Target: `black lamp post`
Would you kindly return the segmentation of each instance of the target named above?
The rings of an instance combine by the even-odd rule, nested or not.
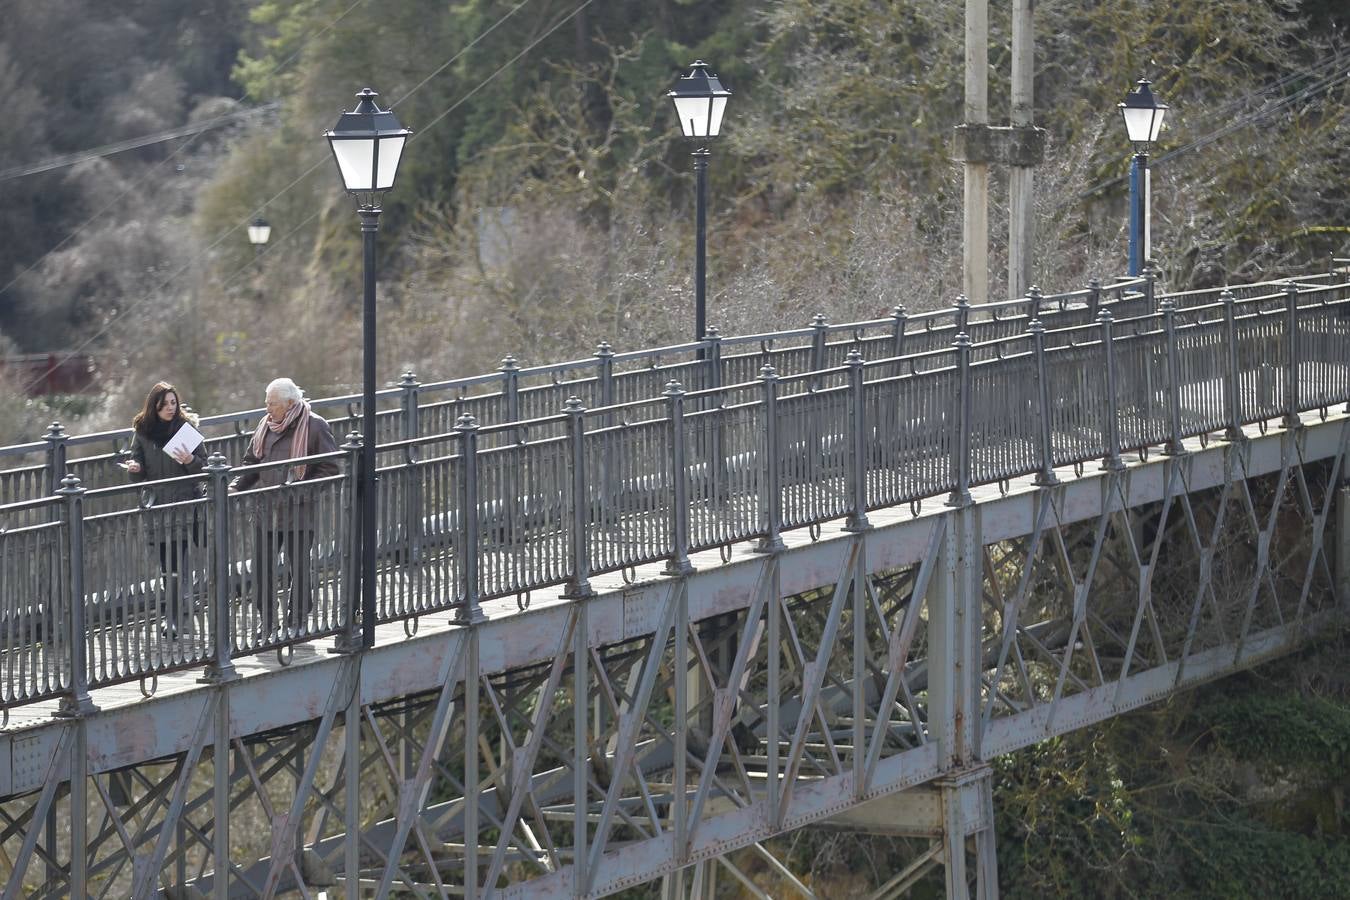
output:
[[[724,88],[715,74],[708,73],[705,61],[697,60],[692,65],[689,73],[679,79],[674,89],[668,93],[674,104],[681,129],[684,137],[709,140],[718,136],[730,91]],[[706,329],[706,227],[707,167],[710,154],[705,146],[692,152],[697,186],[695,285],[696,289],[695,340],[703,340]]]
[[[1130,199],[1129,276],[1140,275],[1144,261],[1151,258],[1150,185],[1148,162],[1148,148],[1158,137],[1168,106],[1159,102],[1151,90],[1149,80],[1141,77],[1134,88],[1118,106],[1122,114],[1128,137],[1135,147],[1130,173]]]
[[[376,620],[375,573],[376,522],[375,455],[376,271],[375,242],[381,210],[378,204],[381,195],[393,187],[400,158],[411,130],[402,127],[392,112],[380,109],[374,101],[379,95],[367,87],[356,95],[360,102],[353,111],[343,113],[334,128],[324,134],[329,141],[346,190],[356,198],[363,239],[363,441],[358,499],[362,513],[361,534],[361,647],[373,647]]]

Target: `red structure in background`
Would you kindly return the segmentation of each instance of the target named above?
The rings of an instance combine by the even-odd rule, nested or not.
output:
[[[93,388],[96,380],[96,367],[94,358],[88,354],[57,352],[16,355],[0,357],[0,376],[29,396],[81,393]]]

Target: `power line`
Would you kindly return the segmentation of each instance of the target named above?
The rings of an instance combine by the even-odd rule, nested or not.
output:
[[[594,2],[594,0],[584,0],[576,8],[556,22],[493,72],[426,124],[419,127],[412,140],[423,135],[499,76],[527,53]],[[62,357],[62,361],[81,352],[110,329],[115,324],[125,319],[128,313],[151,298],[152,294],[148,293],[123,307],[121,311],[76,347],[70,350]],[[241,228],[249,220],[244,220],[225,230],[210,244],[164,280],[156,290],[161,291],[190,269],[204,256]],[[442,71],[518,10],[523,2],[510,11],[439,67],[436,72]],[[261,205],[258,209],[264,209],[320,167],[325,159],[321,155],[317,161]],[[318,215],[317,211],[288,233],[288,238]],[[430,79],[424,80],[398,100],[402,102],[427,83]],[[226,278],[226,283],[231,283],[249,266],[244,266]]]
[[[280,104],[276,101],[259,106],[234,112],[189,125],[150,134],[40,161],[0,170],[0,182],[61,168],[182,137],[198,134],[269,113],[279,108]]]
[[[144,175],[122,191],[111,201],[88,218],[69,234],[26,266],[0,288],[0,296],[5,293],[26,275],[80,234],[94,222],[119,204],[127,195],[148,183],[158,169],[167,164],[190,147],[203,132],[198,132],[174,149],[166,158],[150,168]],[[274,75],[298,55],[307,43],[328,31],[365,0],[354,0],[345,10],[317,31],[302,37],[295,51],[269,71],[266,77]]]

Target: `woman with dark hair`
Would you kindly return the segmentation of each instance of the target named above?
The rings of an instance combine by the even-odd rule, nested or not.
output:
[[[152,386],[141,411],[132,419],[134,434],[129,460],[123,465],[133,482],[157,481],[195,475],[203,471],[206,461],[205,446],[201,442],[191,451],[176,447],[169,453],[164,448],[185,424],[197,425],[197,417],[180,404],[178,392],[172,384],[162,381]],[[158,543],[161,574],[168,599],[168,618],[162,628],[170,636],[191,628],[191,610],[182,610],[180,571],[190,571],[189,542],[195,547],[198,542],[197,511],[194,507],[190,512],[171,510],[151,515],[150,534],[152,543]],[[179,482],[148,488],[147,507],[158,507],[196,499],[201,496],[199,482]]]

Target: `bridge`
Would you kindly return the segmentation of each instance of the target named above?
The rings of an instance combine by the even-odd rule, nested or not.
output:
[[[55,425],[42,442],[0,449],[0,709],[0,874],[6,897],[598,897],[658,882],[662,898],[712,897],[720,880],[757,897],[821,896],[765,843],[812,824],[917,838],[926,849],[869,895],[896,898],[940,866],[949,897],[998,895],[990,759],[1288,653],[1342,623],[1350,600],[1350,285],[1332,275],[1164,295],[1146,278],[1061,294],[853,322],[619,353],[603,345],[593,358],[433,384],[406,378],[380,395],[376,644],[360,648],[358,441],[336,452],[339,475],[238,494],[227,488],[257,410],[204,420],[213,454],[197,500],[164,504],[114,469],[123,434],[69,435]],[[312,523],[306,552],[271,552],[278,523]],[[360,414],[355,397],[316,402],[343,434]],[[165,576],[156,544],[181,540],[184,562]],[[289,617],[273,630],[253,600],[266,592]]]

